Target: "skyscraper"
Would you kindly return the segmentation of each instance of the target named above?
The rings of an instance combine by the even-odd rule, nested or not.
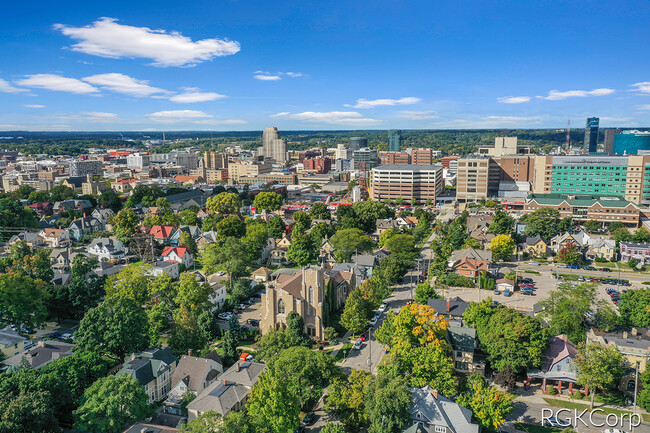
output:
[[[368,139],[364,137],[351,137],[350,140],[350,149],[354,151],[355,150],[363,149],[368,147]]]
[[[584,143],[584,154],[597,153],[597,147],[599,124],[599,118],[595,117],[587,118],[585,130]]]
[[[399,152],[401,149],[401,131],[397,130],[389,130],[388,133],[388,151],[391,152]]]
[[[262,139],[263,143],[263,152],[265,157],[273,159],[276,163],[283,164],[287,161],[287,144],[286,140],[281,138],[277,127],[269,127],[264,130]]]
[[[604,130],[604,151],[612,156],[614,153],[614,145],[615,135],[621,133],[621,129],[608,128]]]

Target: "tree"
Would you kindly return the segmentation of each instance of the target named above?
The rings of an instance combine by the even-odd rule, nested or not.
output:
[[[392,228],[390,228],[385,230],[379,235],[378,244],[379,247],[384,247],[387,241],[392,237],[400,233],[398,229]]]
[[[650,409],[650,370],[647,369],[640,375],[641,391],[638,396],[638,402],[641,407],[647,411]]]
[[[492,386],[487,386],[484,378],[477,374],[472,374],[468,379],[468,391],[459,396],[457,403],[471,410],[481,426],[488,431],[495,432],[499,430],[499,427],[505,423],[507,415],[512,412],[514,395],[498,391],[496,387]]]
[[[301,338],[294,333],[287,330],[289,329],[282,329],[278,330],[271,330],[265,333],[256,344],[256,359],[267,361],[275,357],[285,349],[297,346],[303,346],[311,343]]]
[[[130,241],[140,223],[138,216],[130,209],[123,209],[112,217],[112,229],[115,236],[122,242],[126,242]]]
[[[507,365],[500,370],[497,374],[495,378],[495,383],[503,387],[509,391],[513,391],[516,387],[516,375],[510,366],[511,365]]]
[[[497,236],[491,240],[490,247],[492,254],[492,259],[495,261],[503,260],[505,261],[509,260],[512,256],[515,250],[515,243],[513,239],[508,235],[503,234]]]
[[[624,223],[619,221],[614,221],[609,224],[607,228],[609,232],[613,234],[616,230],[621,229],[626,227]]]
[[[148,398],[144,389],[137,380],[128,374],[117,376],[108,376],[99,379],[84,392],[82,403],[75,413],[77,418],[76,427],[82,430],[109,433],[122,430],[126,425],[145,418],[151,414],[151,410],[148,404]]]
[[[267,224],[268,235],[275,239],[280,239],[284,234],[286,229],[286,225],[281,217],[275,216],[270,219]]]
[[[342,262],[348,262],[350,259],[353,253],[361,253],[368,251],[372,248],[372,239],[361,230],[356,228],[350,228],[337,231],[330,241],[335,250],[336,255],[338,260]]]
[[[594,233],[600,231],[602,224],[601,223],[597,221],[592,219],[587,221],[583,224],[584,229],[588,232],[590,233]]]
[[[66,387],[70,392],[73,399],[77,400],[83,395],[84,391],[98,379],[105,376],[108,372],[108,364],[98,353],[92,352],[76,352],[71,356],[57,359],[41,368],[41,374],[47,374],[51,373],[60,378],[65,382]]]
[[[540,208],[522,218],[526,225],[525,232],[527,236],[533,237],[539,235],[545,239],[550,239],[559,233],[560,216],[559,211],[553,208]]]
[[[222,244],[217,243],[208,245],[201,258],[204,270],[209,275],[218,271],[223,271],[231,275],[231,279],[239,277],[245,273],[247,265],[246,259],[247,255],[246,246],[238,239],[234,237],[229,237]]]
[[[356,217],[360,223],[363,230],[370,234],[376,230],[376,223],[377,219],[385,219],[394,217],[394,212],[385,204],[380,202],[367,200],[369,201],[360,201],[353,204],[352,208]]]
[[[196,255],[198,252],[198,248],[196,242],[190,233],[186,231],[184,231],[180,234],[179,241],[179,246],[184,246],[188,248],[192,253]]]
[[[215,196],[208,198],[206,204],[206,208],[214,213],[224,215],[229,214],[233,214],[238,213],[241,207],[241,203],[238,195],[234,193],[223,192]]]
[[[243,223],[240,218],[234,215],[230,215],[222,219],[217,225],[217,234],[220,239],[224,239],[228,237],[233,237],[238,238],[242,237],[245,233],[245,228]]]
[[[39,224],[38,219],[35,212],[31,209],[22,205],[16,198],[5,197],[0,199],[0,227],[6,228],[17,227],[27,227],[38,228]]]
[[[267,212],[279,210],[282,206],[283,200],[282,196],[274,192],[260,192],[255,195],[253,204],[257,210],[266,210]]]
[[[372,314],[372,306],[368,300],[364,298],[362,291],[358,288],[350,292],[344,306],[344,310],[341,316],[340,323],[344,327],[355,334],[359,334],[364,329]]]
[[[149,265],[130,264],[122,269],[119,273],[111,276],[107,280],[105,286],[106,297],[109,298],[116,296],[125,296],[134,300],[138,305],[142,305],[148,302],[151,298],[149,287],[151,279],[151,273],[152,267]]]
[[[75,335],[76,350],[98,350],[111,356],[121,361],[127,353],[135,352],[146,348],[149,342],[147,325],[148,321],[146,313],[133,299],[123,296],[117,296],[107,299],[96,307],[89,310],[81,321],[78,330]]]
[[[179,215],[181,224],[186,225],[199,225],[200,221],[197,215],[197,211],[194,209],[185,209],[181,211],[180,210]]]
[[[344,427],[342,425],[333,423],[332,422],[328,422],[328,423],[324,425],[322,429],[319,431],[322,433],[345,433],[346,431]]]
[[[66,285],[57,285],[52,290],[52,296],[49,309],[52,314],[61,319],[70,318],[78,319],[82,318],[86,311],[96,305],[104,294],[104,287],[105,277],[100,277],[91,270],[97,265],[97,260],[80,254],[74,257],[71,268],[70,279]]]
[[[414,299],[416,303],[422,304],[426,304],[429,299],[440,299],[440,296],[436,294],[435,287],[430,285],[428,281],[426,281],[417,285],[415,289],[415,295]]]
[[[579,249],[578,245],[567,245],[560,250],[558,254],[558,260],[563,263],[571,265],[576,265],[582,263],[582,254]]]
[[[224,343],[223,341],[224,357],[227,364],[232,364],[237,360],[238,356],[237,347],[239,344],[239,334],[232,330],[228,330],[224,332]]]
[[[349,377],[336,380],[328,387],[328,394],[324,408],[327,413],[335,416],[343,423],[347,430],[353,432],[360,431],[363,426],[367,425],[368,421],[368,417],[365,407],[365,390],[373,375],[368,372],[353,369]]]
[[[170,336],[169,345],[173,352],[177,355],[187,353],[188,349],[192,349],[197,351],[203,348],[206,344],[205,335],[199,328],[196,316],[190,310],[185,303],[181,305],[175,316],[174,325]]]
[[[650,326],[650,289],[646,288],[640,288],[642,289],[629,290],[620,295],[620,301],[618,308],[621,320],[623,324],[638,327],[646,327]]]
[[[489,232],[493,233],[496,235],[509,235],[512,233],[515,223],[515,219],[509,215],[502,209],[497,209],[493,217],[493,221],[489,228]]]
[[[591,400],[591,408],[593,408],[595,394],[597,390],[604,390],[614,386],[623,374],[623,366],[625,361],[619,350],[614,346],[606,346],[596,343],[591,343],[587,345],[581,343],[578,347],[578,353],[574,361],[577,371],[577,380],[578,384],[589,387]]]
[[[409,262],[414,259],[417,254],[415,250],[415,241],[412,235],[408,234],[396,234],[388,239],[385,243],[385,247],[389,249],[392,255],[395,255],[402,260]]]
[[[201,415],[181,426],[178,433],[220,433],[222,430],[219,425],[224,421],[218,412],[211,410],[200,414]]]
[[[246,407],[249,414],[257,426],[265,426],[269,432],[276,433],[285,433],[292,432],[299,427],[299,398],[289,385],[288,381],[282,376],[273,372],[272,370],[267,370],[260,374],[258,382],[251,389]]]
[[[313,219],[324,219],[328,220],[331,219],[331,213],[329,210],[327,205],[323,202],[316,202],[312,207],[310,211],[310,217]]]
[[[289,332],[291,332],[297,336],[301,338],[305,337],[304,328],[304,319],[295,311],[291,311],[287,316],[286,320],[287,324],[287,328]]]
[[[401,432],[407,425],[409,419],[412,397],[404,377],[392,377],[384,375],[380,375],[369,382],[365,392],[366,396],[365,404],[370,424],[368,431],[370,433],[394,433]]]
[[[209,297],[212,293],[212,290],[208,283],[199,283],[194,274],[187,272],[183,272],[180,277],[177,294],[174,300],[176,304],[185,306],[192,315],[197,316],[208,308],[209,304]]]
[[[21,393],[8,399],[0,405],[0,413],[2,416],[0,423],[0,432],[5,433],[31,433],[35,432],[52,433],[59,431],[58,423],[55,414],[55,408],[51,406],[53,397],[48,392],[42,391],[37,391],[29,393]]]
[[[44,322],[47,315],[46,301],[48,296],[44,288],[45,284],[41,281],[20,273],[12,272],[0,275],[0,316],[3,320],[21,327],[34,327],[39,326]]]
[[[287,259],[301,267],[303,267],[311,263],[315,263],[316,259],[316,251],[310,237],[306,235],[299,236],[295,236],[290,245],[287,252]]]
[[[638,243],[645,243],[650,242],[650,231],[649,231],[643,227],[639,227],[639,228],[635,230],[632,236],[632,241]]]
[[[206,310],[200,314],[197,318],[197,323],[200,331],[204,340],[208,342],[214,340],[219,336],[220,330],[216,315],[210,311]]]

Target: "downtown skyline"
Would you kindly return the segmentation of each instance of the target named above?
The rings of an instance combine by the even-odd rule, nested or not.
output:
[[[390,129],[562,128],[570,118],[573,127],[582,128],[587,117],[600,116],[602,127],[650,126],[650,60],[643,53],[647,52],[649,5],[643,1],[626,1],[613,5],[601,1],[585,4],[523,5],[499,2],[498,6],[469,1],[462,9],[446,3],[413,2],[406,8],[384,1],[367,4],[360,2],[323,6],[317,3],[207,2],[188,7],[164,0],[153,10],[145,3],[112,2],[111,6],[91,4],[75,5],[68,1],[54,4],[38,1],[29,5],[7,5],[8,15],[22,18],[9,20],[0,31],[0,53],[5,60],[0,67],[0,130],[260,130],[271,125],[287,130]]]

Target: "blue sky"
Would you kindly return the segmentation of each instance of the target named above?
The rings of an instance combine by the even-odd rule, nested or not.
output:
[[[650,126],[650,1],[408,1],[202,1],[118,1],[102,2],[62,0],[58,1],[11,2],[4,5],[5,19],[0,31],[0,130],[257,130],[273,125],[283,129],[563,128],[570,118],[573,126],[582,127],[587,116],[600,116],[602,126]]]

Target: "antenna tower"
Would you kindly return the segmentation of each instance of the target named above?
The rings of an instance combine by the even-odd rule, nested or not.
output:
[[[570,118],[568,121],[568,126],[566,138],[566,147],[568,151],[570,148],[570,129],[571,131],[570,124]]]

